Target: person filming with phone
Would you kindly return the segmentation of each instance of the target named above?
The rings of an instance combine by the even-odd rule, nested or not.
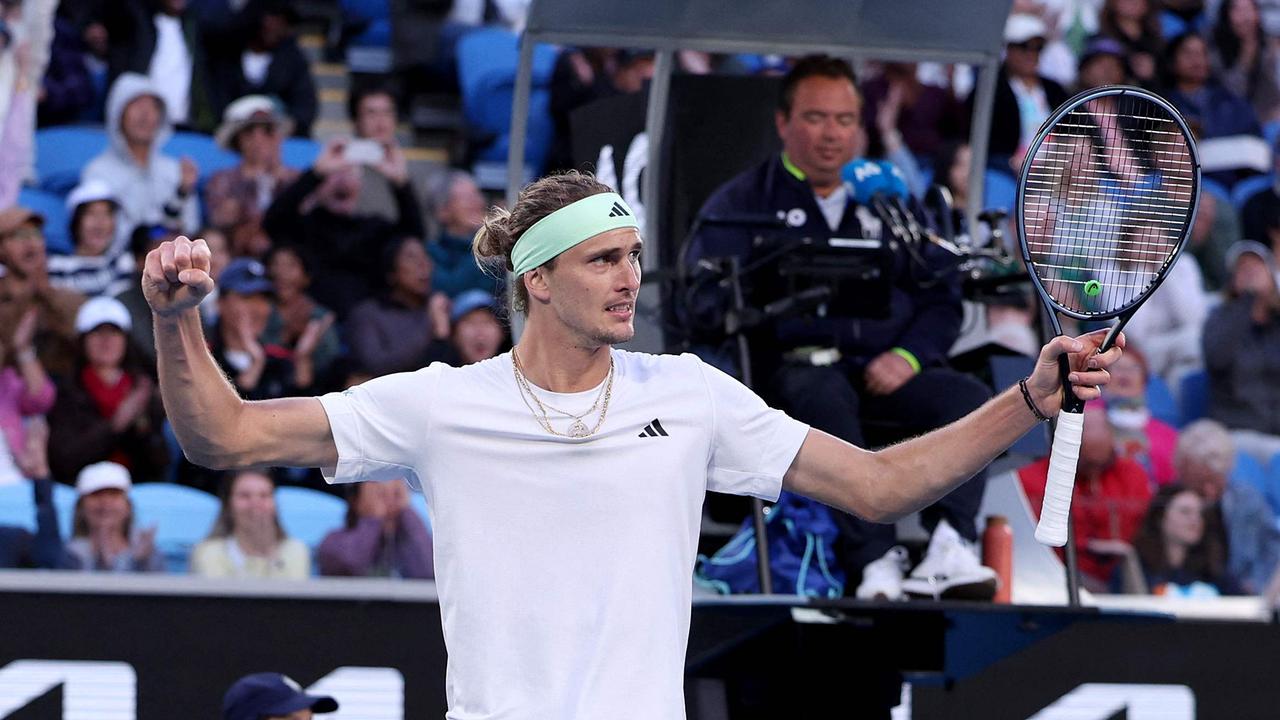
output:
[[[335,138],[326,145],[313,166],[280,194],[267,210],[263,223],[264,228],[275,243],[286,243],[308,248],[316,261],[316,276],[312,285],[316,301],[333,310],[341,320],[358,301],[373,295],[384,280],[378,273],[384,245],[397,238],[424,236],[422,217],[410,186],[407,162],[401,148],[387,143],[380,148],[370,148],[367,141]],[[362,167],[368,167],[386,179],[393,190],[398,211],[396,223],[377,216],[358,213],[357,206],[362,184]]]

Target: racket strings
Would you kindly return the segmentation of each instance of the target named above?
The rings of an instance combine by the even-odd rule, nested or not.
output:
[[[1120,93],[1082,101],[1055,124],[1030,158],[1022,200],[1027,248],[1032,267],[1050,296],[1064,308],[1085,315],[1112,315],[1141,299],[1157,281],[1175,253],[1186,230],[1195,193],[1195,167],[1185,134],[1163,107],[1141,96]]]

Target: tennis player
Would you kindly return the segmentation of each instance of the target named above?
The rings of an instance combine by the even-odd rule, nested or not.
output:
[[[317,466],[332,483],[405,477],[422,490],[434,515],[436,578],[449,657],[446,684],[450,720],[509,719],[550,720],[597,719],[675,720],[684,717],[683,669],[690,619],[693,570],[704,494],[709,490],[775,499],[784,487],[877,522],[890,522],[936,500],[990,461],[1061,403],[1056,357],[1070,352],[1075,390],[1084,399],[1096,398],[1120,349],[1094,354],[1102,336],[1059,337],[1044,347],[1023,392],[1014,387],[951,426],[875,453],[814,430],[769,407],[748,389],[691,355],[650,355],[611,348],[632,338],[643,244],[633,212],[622,198],[589,176],[573,173],[544,178],[524,189],[512,211],[492,210],[474,240],[477,259],[515,272],[514,311],[527,313],[525,332],[512,352],[458,369],[439,364],[414,372],[388,376],[324,397],[244,402],[223,376],[207,349],[196,306],[214,288],[206,243],[178,237],[147,255],[142,283],[154,312],[161,390],[169,417],[188,459],[209,467]]]

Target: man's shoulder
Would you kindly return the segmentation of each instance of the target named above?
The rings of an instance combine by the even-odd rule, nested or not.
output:
[[[745,169],[718,186],[706,202],[706,207],[731,207],[767,192],[768,178],[772,173],[774,164],[779,164],[777,157],[769,157]]]
[[[652,381],[668,383],[684,380],[701,382],[703,361],[695,355],[690,353],[673,354],[669,353],[655,353],[615,350],[615,357],[621,366],[622,371],[634,382],[648,382]]]

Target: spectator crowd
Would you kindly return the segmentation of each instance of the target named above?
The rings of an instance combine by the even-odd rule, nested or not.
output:
[[[293,468],[216,473],[186,463],[168,428],[157,386],[150,313],[138,285],[148,251],[180,233],[208,241],[218,290],[201,307],[209,349],[246,399],[315,395],[435,362],[466,364],[493,357],[511,345],[501,282],[477,268],[470,247],[490,199],[464,168],[419,173],[399,137],[412,82],[457,90],[458,45],[487,20],[505,33],[521,25],[521,3],[502,3],[494,18],[467,3],[412,26],[432,35],[386,78],[365,78],[348,93],[349,133],[312,141],[323,123],[313,65],[296,36],[307,21],[288,0],[13,0],[0,3],[0,487],[30,485],[36,531],[0,527],[0,565],[133,572],[166,570],[153,527],[138,527],[131,493],[144,483],[173,483],[218,496],[217,520],[183,563],[200,576],[305,578],[311,574],[432,578],[431,534],[403,482],[360,484],[345,493],[346,517],[312,547],[293,537],[276,504],[277,487],[293,486],[331,493],[317,472]],[[984,193],[1011,185],[1038,127],[1072,92],[1115,83],[1140,84],[1171,100],[1205,147],[1203,192],[1186,254],[1128,328],[1129,347],[1105,399],[1087,407],[1073,518],[1084,583],[1094,591],[1173,593],[1196,596],[1262,592],[1280,561],[1280,137],[1280,4],[1271,0],[1014,0],[995,96]],[[963,65],[859,63],[849,136],[854,157],[892,160],[917,195],[931,182],[948,188],[960,207],[972,193],[968,144],[975,74]],[[540,172],[573,167],[570,113],[594,100],[643,90],[654,69],[653,55],[636,49],[558,48],[545,111],[553,136]],[[64,152],[36,138],[62,127],[95,127],[105,143],[78,161],[79,175],[59,189],[38,174],[38,152]],[[1017,353],[1034,351],[1034,300],[1025,293],[977,310],[991,336]],[[683,73],[780,74],[797,59],[684,52],[676,60]],[[210,170],[170,146],[176,138],[200,137],[236,157],[234,165]],[[76,499],[70,536],[60,536],[52,501],[57,485],[74,489]],[[37,186],[58,195],[68,227],[58,229],[26,193]],[[1038,459],[1018,472],[1032,505],[1038,509],[1048,461]],[[998,218],[960,233],[974,245],[1013,236]],[[916,373],[945,365],[945,346],[936,355],[895,353]],[[299,138],[314,144],[310,162],[289,162],[284,147]],[[971,539],[978,529],[948,516]],[[946,380],[953,390],[973,380]]]

